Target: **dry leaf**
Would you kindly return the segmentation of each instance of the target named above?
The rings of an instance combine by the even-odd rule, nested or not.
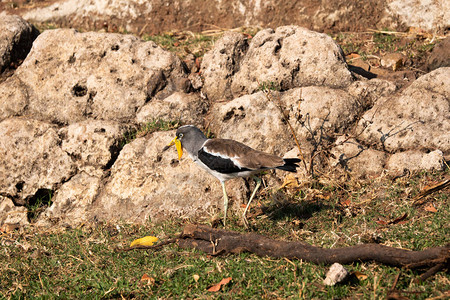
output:
[[[149,285],[153,285],[155,283],[155,279],[154,278],[147,275],[148,274],[143,274],[143,276],[142,276],[140,281],[142,284]]]
[[[347,199],[340,201],[340,204],[343,206],[350,206],[351,202],[351,201],[348,197]]]
[[[194,274],[193,277],[193,279],[196,281],[194,282],[198,282],[198,281],[200,277],[198,274]]]
[[[427,204],[424,208],[426,211],[436,213],[437,211],[437,210],[432,203],[428,203],[430,204]]]
[[[153,236],[145,236],[147,237],[140,238],[133,241],[130,245],[130,247],[137,246],[152,246],[153,244],[154,243],[158,241],[158,238]]]
[[[207,289],[210,292],[216,292],[220,290],[222,286],[228,284],[232,279],[232,277],[229,277],[222,279],[220,282],[214,285]]]
[[[349,53],[347,56],[346,54],[346,60],[359,59],[361,56],[357,53],[351,52],[353,53]]]
[[[356,278],[360,281],[367,279],[368,277],[367,275],[362,273],[358,271],[356,271],[352,273],[354,274],[352,275],[356,276]]]
[[[284,181],[282,185],[279,189],[281,189],[285,187],[294,188],[298,188],[299,186],[297,178],[294,175],[290,174],[286,176],[285,175]]]

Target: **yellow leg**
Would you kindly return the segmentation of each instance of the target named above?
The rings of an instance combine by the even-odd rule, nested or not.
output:
[[[244,211],[243,216],[244,225],[248,228],[248,222],[246,218],[246,214],[251,203],[255,195],[261,184],[261,179],[257,177],[254,177],[255,181],[256,181],[256,185],[254,190],[252,194]]]
[[[224,226],[226,226],[226,221],[228,205],[228,197],[226,191],[224,182],[221,181],[222,189],[223,189],[224,201]]]

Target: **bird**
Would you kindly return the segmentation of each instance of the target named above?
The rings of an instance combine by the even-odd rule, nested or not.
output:
[[[207,138],[200,129],[193,125],[185,125],[178,128],[175,137],[163,150],[166,150],[174,144],[177,150],[179,160],[181,160],[183,149],[187,152],[191,159],[201,168],[205,170],[219,180],[222,186],[224,202],[224,226],[226,226],[226,222],[228,206],[228,198],[225,186],[225,181],[235,178],[253,176],[256,181],[256,185],[247,204],[243,214],[244,225],[248,228],[248,222],[246,218],[246,214],[252,200],[261,184],[261,179],[253,175],[269,169],[278,169],[290,172],[296,172],[297,163],[301,161],[299,158],[282,158],[276,155],[271,154],[256,150],[240,142],[231,139]]]

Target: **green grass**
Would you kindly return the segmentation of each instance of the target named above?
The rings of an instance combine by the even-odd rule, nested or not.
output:
[[[159,250],[135,250],[127,252],[119,252],[114,249],[127,247],[133,239],[149,235],[157,236],[162,239],[176,235],[190,220],[171,220],[157,224],[148,222],[142,225],[121,223],[107,224],[102,223],[65,230],[46,230],[30,227],[0,235],[0,270],[0,297],[13,299],[52,298],[76,299],[81,298],[130,298],[167,299],[182,298],[259,299],[263,298],[326,299],[350,298],[363,299],[386,298],[398,273],[399,279],[396,288],[404,296],[416,299],[441,296],[450,288],[450,274],[440,273],[422,283],[415,282],[422,271],[414,271],[367,262],[357,262],[344,266],[351,272],[360,272],[367,277],[360,280],[354,278],[348,282],[329,287],[322,283],[329,266],[309,263],[297,260],[275,259],[245,253],[214,257],[198,251],[181,249],[174,245],[168,245]],[[263,190],[252,206],[249,221],[252,230],[275,239],[292,240],[301,240],[313,245],[325,247],[344,247],[374,241],[391,246],[414,250],[418,250],[450,243],[449,226],[450,201],[447,189],[428,196],[424,205],[414,206],[411,199],[426,185],[443,179],[446,173],[422,173],[408,178],[395,181],[375,179],[371,181],[361,182],[349,180],[338,185],[315,181],[305,185],[300,191],[292,190],[288,193]],[[227,229],[245,232],[238,214],[232,213]],[[208,292],[207,288],[228,277],[233,279],[217,293]],[[377,220],[392,221],[406,213],[407,217],[401,223],[380,225]],[[423,207],[430,202],[436,207],[437,212],[429,212]],[[140,282],[144,273],[153,279],[148,282]],[[340,203],[346,199],[351,200],[344,205]]]
[[[384,29],[383,32],[374,32],[373,35],[373,41],[376,47],[380,50],[387,51],[392,51],[397,50],[399,49],[395,49],[396,43],[398,39],[394,34],[390,34],[388,29]]]
[[[191,53],[196,57],[202,57],[207,51],[211,49],[215,42],[221,35],[210,36],[205,34],[188,32],[176,32],[174,33],[167,33],[159,35],[152,35],[154,36],[145,35],[141,38],[146,41],[153,41],[164,49],[169,51],[174,52],[182,58]]]
[[[53,191],[48,189],[39,189],[34,196],[29,200],[25,206],[28,210],[27,215],[28,220],[32,222],[36,220],[40,213],[43,211],[52,204]]]
[[[140,125],[138,128],[129,131],[124,134],[121,145],[121,148],[127,144],[131,142],[138,137],[144,136],[151,133],[158,131],[167,131],[175,129],[179,126],[179,121],[168,121],[160,119],[156,119]]]

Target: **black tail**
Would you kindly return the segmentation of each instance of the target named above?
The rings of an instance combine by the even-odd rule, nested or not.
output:
[[[300,166],[295,163],[297,163],[301,161],[301,159],[295,158],[286,158],[288,159],[283,159],[285,164],[281,166],[275,168],[291,172],[296,172],[296,168]]]

